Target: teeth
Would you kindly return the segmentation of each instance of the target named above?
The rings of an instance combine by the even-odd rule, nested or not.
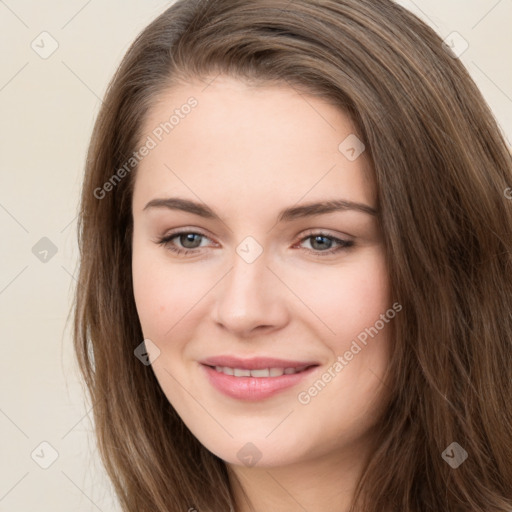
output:
[[[217,366],[215,366],[216,371],[218,372],[237,377],[255,377],[259,378],[264,377],[279,377],[284,374],[288,375],[297,373],[302,371],[307,367],[297,368],[274,368],[256,369],[252,370]]]
[[[267,367],[266,369],[251,370],[251,372],[250,372],[252,377],[269,377],[270,375],[270,371]]]
[[[234,368],[234,376],[237,377],[247,377],[251,376],[251,372],[250,370]]]

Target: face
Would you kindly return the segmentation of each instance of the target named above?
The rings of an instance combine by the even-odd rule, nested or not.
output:
[[[335,459],[370,443],[369,432],[385,402],[386,386],[381,379],[389,363],[389,325],[396,313],[390,302],[386,261],[376,208],[376,196],[369,163],[349,118],[337,108],[313,96],[300,95],[287,85],[254,86],[220,75],[207,87],[201,82],[173,88],[158,99],[146,120],[142,143],[150,147],[140,162],[135,179],[133,199],[133,281],[136,306],[152,362],[152,368],[168,400],[197,439],[214,454],[233,465],[282,466],[321,457]],[[165,124],[174,110],[176,114],[172,127]]]

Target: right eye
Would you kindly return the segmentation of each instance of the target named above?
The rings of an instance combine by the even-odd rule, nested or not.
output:
[[[196,253],[200,246],[201,245],[196,245],[198,240],[201,242],[201,239],[208,239],[204,234],[191,231],[181,231],[166,235],[158,240],[157,243],[163,246],[167,249],[179,255],[186,255],[192,253]],[[182,247],[177,246],[173,242],[174,238],[178,240]],[[192,247],[188,246],[192,244]]]

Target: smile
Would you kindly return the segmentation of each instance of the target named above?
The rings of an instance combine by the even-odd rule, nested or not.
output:
[[[211,386],[218,392],[233,399],[252,402],[266,399],[299,385],[304,379],[310,376],[320,368],[318,364],[294,367],[290,366],[282,367],[270,367],[253,369],[201,364],[200,367]]]
[[[288,375],[302,372],[310,366],[305,366],[298,368],[291,367],[287,368],[271,368],[255,369],[251,370],[247,369],[235,368],[224,366],[214,366],[217,372],[236,377],[254,377],[258,378],[273,377],[279,377],[283,375]]]

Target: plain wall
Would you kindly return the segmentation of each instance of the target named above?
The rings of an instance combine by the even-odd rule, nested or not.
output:
[[[0,154],[1,158],[0,225],[2,232],[0,276],[1,352],[0,423],[1,442],[0,483],[0,511],[113,512],[117,509],[110,485],[100,464],[92,435],[90,407],[85,400],[73,356],[69,326],[66,322],[71,303],[77,266],[76,215],[86,151],[94,120],[107,85],[123,55],[138,32],[171,3],[157,0],[62,1],[7,0],[0,3],[0,42],[2,49],[2,65],[0,69]],[[512,70],[507,56],[512,45],[512,2],[475,0],[410,0],[400,1],[432,26],[444,38],[456,30],[470,45],[460,57],[481,89],[508,139],[512,137]],[[52,37],[58,44],[57,50],[46,59],[39,54],[51,51]],[[41,467],[52,462],[53,449],[59,456],[46,470]],[[44,30],[52,36],[39,36]]]

